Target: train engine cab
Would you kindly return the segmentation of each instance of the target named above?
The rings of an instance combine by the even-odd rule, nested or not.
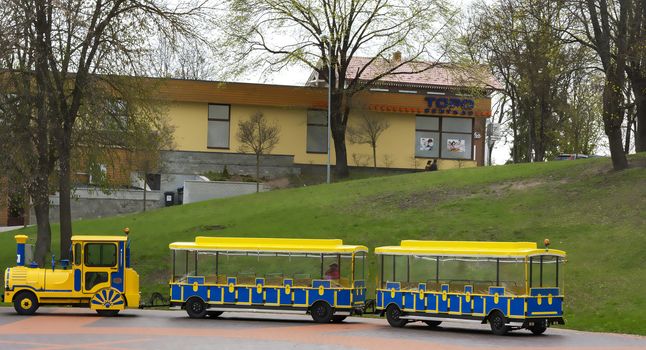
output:
[[[27,235],[16,235],[17,251],[17,266],[5,269],[5,286],[4,301],[12,302],[18,314],[29,315],[34,314],[40,305],[67,305],[81,307],[88,307],[103,316],[113,316],[126,308],[138,308],[140,299],[139,288],[139,276],[135,270],[130,267],[130,250],[128,236],[72,236],[71,261],[62,260],[57,268],[53,259],[51,268],[40,268],[32,262],[29,266],[25,263]]]

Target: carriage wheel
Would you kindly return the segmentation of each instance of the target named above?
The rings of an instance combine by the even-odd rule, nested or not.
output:
[[[191,297],[186,303],[186,309],[187,313],[190,318],[204,318],[207,314],[207,308],[205,304],[201,299],[196,297]]]
[[[310,312],[312,317],[315,322],[320,323],[331,323],[333,316],[333,310],[327,302],[321,301],[317,301],[311,308]]]
[[[334,323],[340,323],[344,321],[345,320],[347,316],[338,315],[334,315],[332,318],[331,322]]]
[[[499,311],[495,311],[491,313],[488,319],[492,332],[496,335],[505,335],[509,331],[509,327],[506,325],[504,315]]]
[[[400,318],[402,316],[402,312],[401,311],[397,305],[392,304],[387,307],[386,312],[386,317],[389,324],[393,327],[401,327],[405,326],[408,321]]]

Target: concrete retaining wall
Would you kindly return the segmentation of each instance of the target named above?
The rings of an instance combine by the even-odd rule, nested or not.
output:
[[[232,153],[200,152],[185,151],[162,151],[161,155],[162,159],[163,167],[162,173],[167,174],[201,175],[207,172],[222,172],[225,166],[230,174],[248,175],[255,176],[255,171],[256,159],[254,154]],[[294,166],[294,155],[266,155],[261,157],[261,161],[260,176],[266,178],[273,178],[291,175],[296,175],[300,174],[300,168]]]
[[[185,181],[184,186],[183,203],[185,204],[208,200],[210,199],[230,197],[254,193],[256,192],[256,183],[250,182],[197,181]],[[268,190],[261,182],[259,190],[263,192]]]
[[[143,190],[115,190],[107,194],[95,189],[86,189],[75,189],[71,203],[72,220],[106,217],[143,211]],[[146,194],[146,208],[151,209],[163,206],[163,195],[158,191],[148,191]],[[59,210],[59,194],[50,196],[50,222],[56,223],[60,221]],[[30,212],[30,222],[37,223],[33,208]]]

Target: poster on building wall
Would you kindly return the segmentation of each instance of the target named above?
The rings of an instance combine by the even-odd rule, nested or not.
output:
[[[465,151],[465,140],[463,139],[448,139],[447,142],[447,147],[450,152],[457,153],[464,153]]]
[[[434,146],[434,140],[433,138],[421,137],[420,140],[419,145],[420,143],[419,150],[422,151],[432,151]]]

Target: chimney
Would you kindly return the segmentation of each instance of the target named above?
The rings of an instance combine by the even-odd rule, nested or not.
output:
[[[398,63],[401,62],[402,58],[402,53],[399,51],[395,51],[392,56],[392,60],[394,63]]]
[[[25,235],[17,235],[13,238],[15,238],[17,245],[17,266],[25,266],[25,245],[28,237]]]

